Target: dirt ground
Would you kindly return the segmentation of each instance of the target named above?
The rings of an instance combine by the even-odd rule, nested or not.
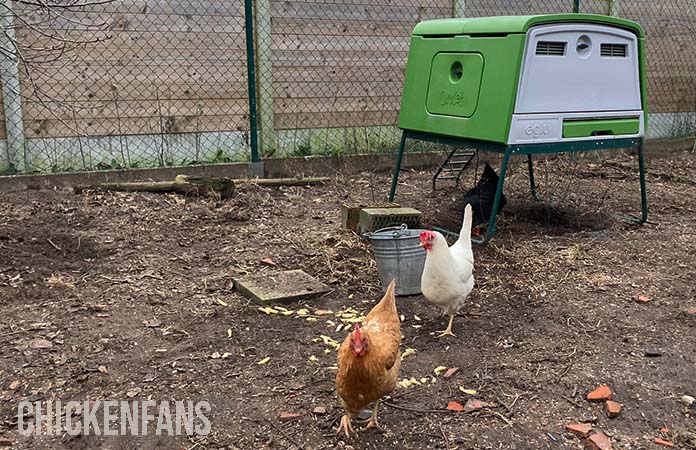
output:
[[[679,402],[685,393],[696,397],[696,317],[684,311],[696,306],[696,155],[684,153],[649,161],[650,223],[638,228],[617,217],[639,211],[636,161],[628,156],[540,161],[536,171],[546,203],[532,202],[523,160],[514,161],[506,188],[508,203],[500,219],[500,235],[487,246],[474,248],[477,287],[454,324],[455,338],[435,338],[447,320],[421,296],[398,298],[399,313],[404,315],[402,348],[417,351],[402,362],[401,378],[427,378],[422,385],[395,391],[379,411],[384,433],[369,429],[348,440],[333,437],[340,411],[335,396],[335,351],[318,339],[321,334],[342,341],[337,317],[266,314],[233,290],[232,277],[260,271],[301,268],[334,289],[324,297],[286,307],[291,310],[367,311],[380,297],[379,276],[368,245],[354,234],[340,229],[339,206],[345,202],[384,200],[388,186],[388,174],[335,175],[325,186],[268,188],[241,184],[234,198],[223,201],[158,194],[39,191],[0,194],[0,439],[10,439],[16,449],[288,449],[578,449],[584,442],[564,432],[564,424],[588,419],[620,449],[656,449],[655,436],[669,440],[679,449],[696,449],[696,410]],[[179,437],[19,436],[16,430],[17,404],[23,400],[40,401],[49,399],[206,400],[211,403],[211,434]],[[452,187],[432,192],[429,173],[403,173],[396,201],[423,210],[423,224],[459,228],[463,189]],[[620,417],[608,419],[600,405],[586,402],[586,392],[601,384],[608,384],[623,407]],[[496,406],[474,413],[446,411],[448,401],[465,402],[473,397],[459,388],[477,390],[475,397]],[[461,368],[450,380],[434,374],[436,366]],[[300,413],[299,420],[279,421],[280,412]],[[643,305],[633,300],[638,293],[654,299]],[[311,413],[319,405],[327,406],[326,415]],[[462,183],[472,185],[474,173],[468,172]],[[270,257],[277,267],[261,261]]]

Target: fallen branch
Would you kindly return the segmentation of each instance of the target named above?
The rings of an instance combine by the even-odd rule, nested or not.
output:
[[[306,178],[283,178],[251,179],[233,179],[232,181],[236,184],[246,183],[272,187],[279,186],[301,186],[320,185],[330,180],[328,177],[308,177]]]

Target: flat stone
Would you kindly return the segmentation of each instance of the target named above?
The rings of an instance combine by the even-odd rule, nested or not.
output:
[[[620,414],[622,407],[623,406],[619,403],[611,400],[607,400],[604,405],[608,417],[612,418],[616,417]]]
[[[565,429],[567,431],[583,438],[588,438],[592,429],[592,424],[583,423],[581,424],[566,424]]]
[[[234,280],[235,288],[246,297],[263,304],[274,303],[288,303],[321,295],[331,291],[328,287],[313,277],[301,270],[277,271],[276,272],[264,271],[246,277],[242,277]]]
[[[325,406],[321,405],[315,407],[312,412],[317,415],[321,415],[326,414],[327,410],[327,409]]]
[[[587,441],[589,447],[594,450],[612,450],[612,446],[611,443],[606,435],[600,432],[598,432],[591,435]]]
[[[611,389],[606,385],[601,385],[587,395],[587,400],[591,402],[602,402],[606,400],[612,400],[613,396]]]

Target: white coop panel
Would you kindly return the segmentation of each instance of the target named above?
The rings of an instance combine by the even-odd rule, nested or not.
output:
[[[529,30],[515,108],[516,114],[541,113],[622,111],[641,110],[641,101],[637,38],[633,33],[617,28],[589,24],[578,23],[536,26]]]

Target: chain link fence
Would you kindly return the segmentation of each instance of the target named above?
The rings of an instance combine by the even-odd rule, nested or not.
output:
[[[391,0],[377,4],[372,0],[249,0],[253,14],[245,18],[245,4],[239,1],[75,0],[50,2],[4,1],[0,6],[4,32],[0,38],[4,114],[2,131],[4,149],[0,172],[53,172],[249,161],[253,157],[250,144],[257,130],[261,158],[270,157],[391,152],[398,146],[400,133],[396,126],[411,30],[421,20],[457,16],[478,16],[581,12],[617,15],[640,22],[646,29],[651,139],[691,136],[696,128],[696,3],[690,0],[564,0]],[[248,64],[255,70],[255,126],[250,127]],[[252,56],[246,51],[248,28],[255,47]]]

